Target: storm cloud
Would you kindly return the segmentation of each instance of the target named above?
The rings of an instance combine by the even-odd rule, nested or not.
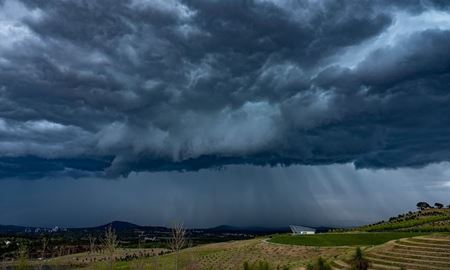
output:
[[[357,168],[382,168],[415,167],[450,160],[450,4],[446,1],[300,1],[278,0],[229,1],[173,0],[86,1],[2,0],[0,4],[0,177],[39,178],[49,176],[105,176],[114,177],[140,171],[188,171],[234,164],[273,165],[353,163]]]

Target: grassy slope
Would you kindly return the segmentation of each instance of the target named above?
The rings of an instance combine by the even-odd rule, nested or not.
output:
[[[334,247],[325,248],[298,246],[278,245],[264,242],[263,239],[253,239],[251,240],[246,240],[204,245],[183,250],[180,255],[179,269],[190,269],[207,270],[211,269],[232,270],[241,269],[245,261],[253,262],[262,261],[268,261],[273,267],[287,265],[294,269],[299,266],[304,266],[311,260],[320,256],[330,259],[352,250],[346,247],[342,248]],[[167,255],[144,259],[142,263],[146,264],[147,269],[173,269],[175,254],[167,254]],[[137,269],[136,264],[136,260],[132,262],[117,262],[116,269]]]
[[[421,232],[450,232],[450,209],[429,209],[425,210],[416,212],[412,212],[392,218],[388,221],[378,222],[380,223],[360,227],[353,230],[358,231],[376,232],[385,231],[383,232],[392,231],[398,231]]]
[[[107,258],[105,253],[100,252],[96,252],[92,254],[87,252],[77,253],[69,255],[65,255],[54,258],[49,258],[44,261],[40,260],[27,260],[26,265],[37,269],[44,265],[51,267],[54,269],[61,268],[61,266],[73,268],[80,267],[80,268],[88,264],[92,264],[94,262],[103,261]],[[159,254],[164,251],[165,252],[169,250],[165,249],[161,249],[157,248],[153,249],[130,249],[118,248],[115,253],[115,257],[118,258],[136,255],[141,256],[146,255],[151,256]],[[9,267],[17,265],[15,262],[10,261],[1,263],[0,266]]]
[[[391,240],[421,235],[420,233],[398,232],[394,232],[392,233],[328,233],[312,235],[293,236],[291,235],[278,235],[269,240],[269,242],[275,243],[296,245],[313,246],[354,246],[358,245],[365,246],[382,244]]]

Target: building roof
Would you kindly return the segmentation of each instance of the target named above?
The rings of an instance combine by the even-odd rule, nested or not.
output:
[[[292,225],[290,225],[290,229],[295,233],[303,231],[308,231],[315,232],[316,230],[316,229],[308,227]]]

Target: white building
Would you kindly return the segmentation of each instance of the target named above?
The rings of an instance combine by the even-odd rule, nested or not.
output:
[[[293,235],[302,235],[311,234],[315,234],[316,230],[313,228],[312,228],[301,226],[290,225],[290,229],[291,229]]]

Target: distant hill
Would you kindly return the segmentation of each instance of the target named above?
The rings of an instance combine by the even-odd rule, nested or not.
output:
[[[382,221],[377,223],[359,227],[352,229],[354,231],[381,232],[393,231],[416,232],[450,232],[450,209],[447,208],[443,209],[432,208],[414,212],[410,212],[393,217],[386,221]]]
[[[172,229],[166,227],[158,226],[145,226],[123,221],[112,221],[112,222],[94,227],[74,228],[68,228],[64,231],[79,232],[89,232],[98,233],[103,231],[110,226],[116,231],[121,233],[139,230],[150,232],[153,231],[168,232]],[[223,225],[217,227],[200,229],[193,228],[187,229],[194,231],[202,231],[208,233],[231,233],[236,234],[236,233],[260,235],[266,234],[281,233],[289,231],[288,227],[271,228],[261,227],[243,227]],[[0,233],[20,233],[29,232],[34,233],[38,227],[31,227],[8,225],[0,225]],[[39,228],[39,232],[50,232],[51,228]]]
[[[113,221],[109,223],[108,223],[98,226],[93,227],[77,228],[71,228],[67,230],[75,232],[76,231],[92,232],[94,233],[103,232],[109,227],[111,226],[115,231],[119,233],[132,232],[137,230],[142,231],[150,232],[159,231],[167,232],[171,230],[170,229],[165,227],[159,226],[146,226],[138,225],[133,223],[122,221]]]
[[[24,232],[27,228],[27,227],[11,225],[0,225],[0,232],[5,233],[11,233]]]
[[[131,223],[122,221],[112,221],[112,222],[102,225],[90,228],[85,228],[88,229],[94,229],[103,230],[110,226],[115,230],[119,230],[117,231],[123,230],[138,229],[144,227],[142,226]]]
[[[187,230],[203,231],[208,233],[235,233],[258,234],[270,234],[274,233],[285,232],[289,230],[289,227],[277,228],[253,227],[241,227],[225,225],[215,227],[202,229],[194,228],[188,228]],[[94,227],[74,229],[68,229],[71,230],[96,231],[103,231],[110,226],[115,230],[119,232],[136,230],[151,231],[170,231],[171,229],[167,227],[157,226],[143,226],[127,222],[121,221],[115,221],[102,225]]]

